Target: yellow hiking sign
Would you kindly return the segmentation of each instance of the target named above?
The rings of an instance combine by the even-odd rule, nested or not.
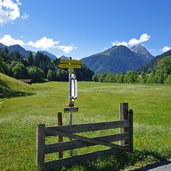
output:
[[[82,64],[82,61],[78,60],[60,60],[60,64],[58,66],[61,68],[69,68],[67,69],[71,68],[72,69],[77,68],[81,68]]]

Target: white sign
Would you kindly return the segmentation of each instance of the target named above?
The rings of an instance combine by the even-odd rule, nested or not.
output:
[[[76,75],[72,73],[71,75],[70,73],[70,100],[75,101],[76,100],[78,95],[77,88],[77,84]]]

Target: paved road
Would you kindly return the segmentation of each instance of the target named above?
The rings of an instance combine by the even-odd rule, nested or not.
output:
[[[156,163],[148,166],[142,167],[144,168],[134,169],[134,171],[171,171],[171,161],[162,161],[164,162]]]
[[[171,164],[167,164],[165,165],[161,166],[148,170],[151,171],[171,171]]]

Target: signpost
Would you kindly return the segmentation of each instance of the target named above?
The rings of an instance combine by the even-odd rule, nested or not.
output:
[[[69,92],[68,90],[69,94],[69,103],[68,107],[64,108],[64,113],[69,112],[69,125],[72,125],[72,112],[78,112],[78,107],[74,107],[74,102],[77,98],[78,97],[77,82],[76,76],[74,70],[74,69],[78,69],[81,68],[82,64],[82,61],[76,60],[72,60],[71,58],[68,60],[60,60],[59,68],[63,68],[68,69],[69,75]],[[70,155],[72,156],[72,149]]]

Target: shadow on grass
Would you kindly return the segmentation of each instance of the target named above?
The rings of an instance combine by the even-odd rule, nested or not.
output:
[[[167,157],[162,157],[159,153],[148,151],[134,151],[134,153],[130,153],[120,152],[108,157],[102,157],[95,161],[90,163],[85,166],[82,165],[74,167],[72,167],[79,170],[90,171],[114,171],[123,170],[129,167],[129,166],[133,166],[138,164],[138,167],[142,167],[143,168],[133,169],[132,170],[140,171],[144,171],[153,168],[171,163],[171,162],[167,160]],[[154,164],[149,164],[151,163],[156,163]]]
[[[6,83],[4,83],[1,79],[0,82],[0,98],[9,98],[13,97],[26,96],[34,95],[34,93],[30,92],[15,91],[11,90]]]

